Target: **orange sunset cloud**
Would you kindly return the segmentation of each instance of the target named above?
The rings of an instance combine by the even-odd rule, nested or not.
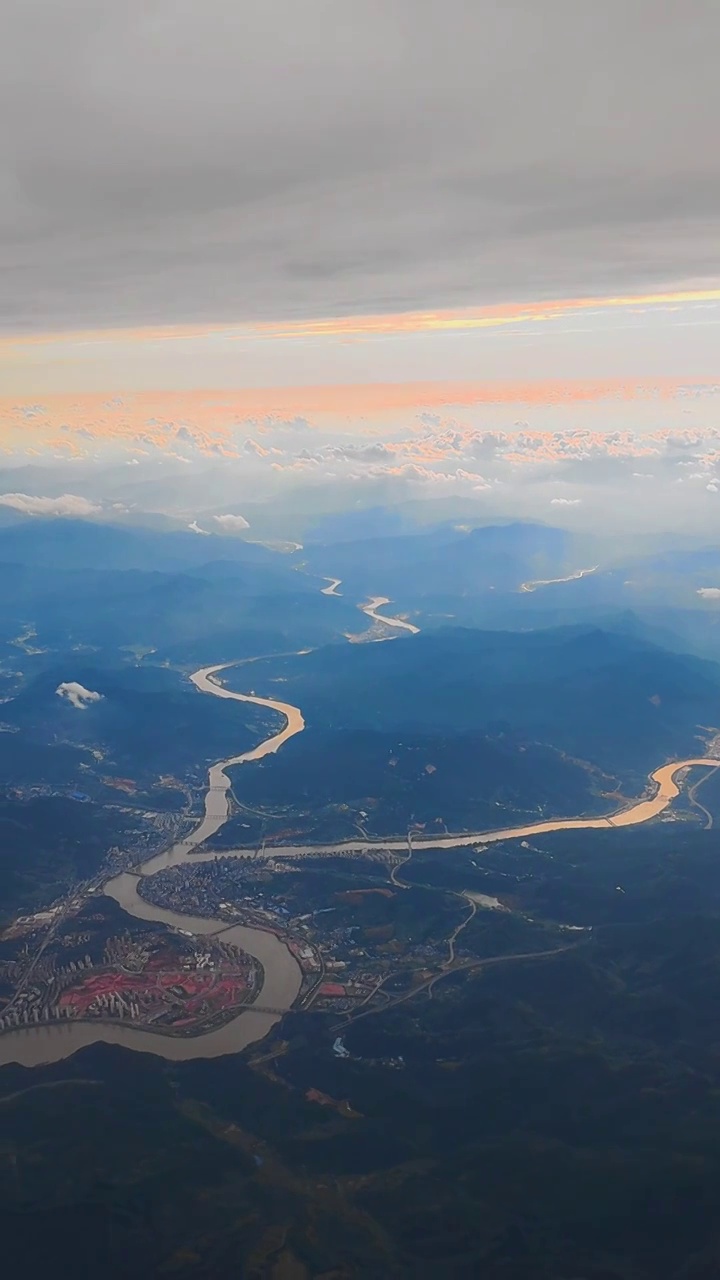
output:
[[[591,381],[551,380],[528,382],[431,382],[256,388],[227,391],[198,390],[194,391],[138,392],[112,399],[95,393],[52,395],[36,405],[23,405],[15,399],[0,399],[0,440],[4,445],[21,430],[29,445],[36,439],[46,439],[62,429],[69,434],[82,430],[101,440],[143,436],[150,441],[167,439],[167,427],[185,426],[201,444],[231,442],[233,428],[261,420],[289,420],[299,415],[322,419],[331,417],[334,430],[356,427],[359,421],[403,412],[445,408],[450,406],[499,405],[537,406],[673,398],[687,394],[701,394],[720,390],[717,379],[664,379],[645,380],[605,379]]]
[[[510,303],[477,308],[421,311],[396,314],[359,316],[294,323],[289,325],[277,324],[258,326],[258,331],[279,337],[342,337],[387,336],[420,333],[435,333],[500,327],[538,321],[550,321],[593,311],[659,307],[678,307],[691,304],[720,302],[720,289],[713,289],[620,296],[575,298],[522,304]]]
[[[21,334],[10,334],[0,339],[0,356],[19,355],[23,349],[54,343],[83,344],[164,342],[209,338],[271,338],[284,340],[322,338],[356,340],[361,338],[499,328],[531,322],[546,322],[594,312],[658,308],[673,309],[689,305],[720,303],[720,288],[668,291],[654,293],[588,297],[495,304],[471,308],[439,309],[395,313],[340,316],[294,321],[224,324],[202,324]]]

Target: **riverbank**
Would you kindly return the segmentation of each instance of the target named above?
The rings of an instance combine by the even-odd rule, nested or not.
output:
[[[116,901],[121,908],[137,918],[198,935],[222,934],[224,939],[248,953],[262,965],[263,982],[253,1003],[261,1007],[247,1006],[225,1025],[196,1038],[171,1038],[134,1026],[66,1022],[28,1027],[0,1037],[0,1066],[13,1062],[28,1066],[56,1061],[98,1041],[117,1044],[177,1061],[236,1053],[264,1037],[294,1003],[303,977],[297,961],[281,938],[269,931],[174,911],[150,903],[138,893],[139,881],[169,867],[213,860],[219,856],[217,851],[196,852],[201,845],[224,826],[229,814],[230,768],[257,761],[277,751],[285,742],[306,728],[300,708],[275,700],[229,690],[217,680],[219,673],[234,664],[230,662],[200,669],[189,678],[200,692],[266,708],[283,717],[284,726],[251,750],[210,766],[203,815],[191,836],[145,862],[136,872],[123,872],[106,881],[102,891]],[[680,792],[677,776],[693,767],[720,767],[720,760],[710,757],[696,757],[659,766],[649,777],[656,794],[642,798],[611,815],[599,818],[550,820],[491,831],[439,836],[412,835],[412,849],[483,845],[566,830],[603,829],[642,824],[660,815]],[[365,854],[381,848],[390,852],[408,852],[408,835],[397,839],[354,841],[325,845],[272,847],[273,858],[345,853]],[[378,621],[416,632],[412,624],[378,614],[377,608],[390,602],[384,597],[374,597],[363,610]],[[248,849],[223,851],[222,857],[248,856]]]
[[[419,634],[420,628],[400,618],[387,616],[376,612],[380,608],[392,602],[388,597],[377,596],[372,598],[364,605],[360,606],[363,613],[374,621],[388,627],[405,630],[412,634]]]
[[[174,1038],[133,1026],[67,1022],[23,1028],[0,1037],[0,1066],[12,1063],[31,1066],[58,1061],[91,1044],[100,1042],[123,1045],[138,1051],[150,1052],[174,1062],[239,1052],[252,1043],[265,1037],[296,999],[303,979],[299,964],[285,943],[272,932],[239,925],[228,926],[226,921],[170,911],[146,902],[138,893],[139,878],[149,876],[166,867],[187,861],[188,853],[222,828],[228,816],[230,780],[226,769],[253,762],[277,751],[288,739],[304,730],[304,719],[298,707],[250,694],[235,693],[219,683],[216,677],[233,662],[200,669],[189,678],[200,692],[264,707],[282,716],[285,722],[284,727],[251,750],[212,765],[209,771],[203,816],[190,837],[144,863],[137,873],[123,872],[107,881],[101,890],[126,911],[137,918],[199,935],[222,934],[223,939],[250,954],[262,967],[263,981],[253,1004],[278,1011],[269,1014],[247,1006],[225,1025],[196,1038]]]

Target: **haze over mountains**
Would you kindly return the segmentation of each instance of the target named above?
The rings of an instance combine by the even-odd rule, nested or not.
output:
[[[368,796],[381,792],[380,831],[430,815],[434,804],[445,823],[456,805],[458,828],[484,825],[504,767],[515,811],[571,812],[595,806],[590,775],[573,773],[575,758],[632,788],[667,755],[694,753],[700,725],[720,724],[717,657],[720,611],[711,583],[720,580],[720,556],[712,547],[680,548],[618,560],[617,543],[547,526],[517,522],[476,527],[447,522],[420,526],[383,511],[321,523],[317,540],[282,552],[236,536],[165,530],[16,513],[0,532],[0,573],[5,605],[2,624],[5,733],[0,740],[10,777],[28,776],[28,760],[37,752],[37,781],[41,783],[51,743],[67,755],[64,776],[91,792],[87,756],[79,774],[77,749],[98,751],[121,777],[139,770],[151,788],[161,775],[197,769],[242,742],[238,709],[197,697],[185,680],[195,665],[263,659],[228,671],[228,686],[286,698],[302,706],[309,731],[262,766],[253,785],[286,808],[293,798],[359,811]],[[359,610],[380,591],[421,630],[417,636],[372,622]],[[429,757],[419,768],[407,760],[391,778],[386,765],[400,743]],[[531,781],[523,751],[547,752],[539,790]],[[56,694],[68,682],[101,696],[77,706]],[[384,523],[388,531],[381,537],[366,535]],[[259,712],[247,710],[249,735]]]
[[[660,549],[523,521],[484,525],[383,510],[320,517],[306,545],[280,549],[225,534],[14,512],[0,530],[2,733],[0,977],[4,1010],[27,988],[50,1007],[69,1007],[88,982],[138,982],[192,925],[291,937],[298,954],[321,957],[322,977],[309,970],[299,1001],[257,1045],[219,1057],[204,1057],[203,1040],[151,1032],[151,1052],[138,1053],[120,1015],[108,1010],[66,1026],[3,1031],[0,1051],[16,1036],[58,1034],[69,1055],[51,1065],[4,1065],[0,1082],[13,1174],[0,1173],[6,1230],[29,1217],[43,1228],[28,1250],[31,1268],[50,1264],[45,1235],[89,1277],[98,1266],[119,1277],[117,1256],[148,1280],[171,1266],[189,1280],[255,1257],[253,1276],[277,1280],[276,1240],[267,1223],[282,1224],[282,1261],[299,1275],[391,1276],[588,1277],[599,1280],[708,1280],[717,1250],[715,1217],[701,1206],[720,1184],[712,1094],[718,936],[718,780],[693,773],[660,820],[636,827],[542,832],[483,846],[482,832],[618,813],[638,799],[658,765],[716,751],[720,717],[719,552],[669,535]],[[228,819],[197,849],[192,840],[208,796],[208,766],[232,758]],[[127,882],[142,887],[140,920],[107,895],[119,869],[167,860],[168,845],[180,849],[177,864]],[[272,702],[300,707],[305,726],[276,751],[250,759],[283,719]],[[206,696],[188,679],[198,668],[228,662],[218,687],[265,703]],[[87,1134],[78,1149],[56,1104],[71,1094],[73,1134]],[[177,1043],[189,1060],[164,1062],[156,1043]],[[653,1226],[644,1207],[648,1194],[673,1229]],[[677,1208],[678,1185],[694,1215],[692,1233]],[[433,848],[433,839],[468,836],[470,845]],[[127,1042],[91,1043],[125,1029]],[[188,970],[173,974],[176,1002]],[[112,968],[119,947],[131,969]],[[72,1055],[77,1030],[90,1042]]]
[[[0,503],[0,1256],[9,1280],[663,1280],[716,1280],[720,1273],[720,388],[717,333],[720,320],[720,7],[717,3],[452,0],[13,0],[2,8],[0,59]]]

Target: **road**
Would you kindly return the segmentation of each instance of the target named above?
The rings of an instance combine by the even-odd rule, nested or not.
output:
[[[691,804],[703,814],[705,818],[705,830],[710,830],[713,826],[713,815],[697,798],[697,791],[711,775],[710,770],[688,789],[688,798]]]
[[[578,942],[543,951],[495,956],[462,963],[446,968],[414,987],[409,991],[389,1001],[381,1007],[372,1009],[365,1009],[355,1014],[351,1014],[331,1027],[331,1033],[338,1034],[359,1019],[386,1012],[390,1009],[413,998],[421,992],[433,988],[436,983],[452,974],[471,971],[475,972],[503,964],[547,959],[577,948],[583,943]]]

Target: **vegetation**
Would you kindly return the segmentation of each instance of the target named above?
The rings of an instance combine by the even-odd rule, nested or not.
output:
[[[720,770],[651,825],[567,832],[473,847],[417,849],[391,873],[381,857],[309,857],[275,873],[256,860],[234,864],[237,896],[263,910],[277,898],[284,918],[310,913],[313,946],[334,938],[371,970],[366,1000],[294,1011],[246,1054],[180,1063],[99,1044],[51,1067],[0,1070],[0,1228],[28,1274],[215,1280],[218,1275],[272,1280],[712,1280],[720,1271],[720,1102],[716,1013],[720,983]],[[403,833],[412,822],[437,831],[499,827],[521,820],[606,811],[643,788],[649,768],[699,750],[720,716],[720,668],[680,652],[695,628],[667,615],[678,648],[658,649],[638,625],[499,632],[440,629],[391,644],[332,644],[357,614],[353,601],[321,597],[316,579],[238,540],[96,529],[32,522],[0,530],[0,580],[8,605],[0,630],[4,706],[0,763],[11,786],[0,799],[0,901],[6,917],[43,905],[97,869],[110,846],[147,848],[170,830],[159,779],[174,770],[183,807],[191,809],[209,760],[238,753],[275,727],[276,716],[196,694],[185,679],[187,667],[274,650],[272,659],[228,672],[234,687],[288,700],[304,709],[308,730],[277,754],[233,776],[236,813],[214,846],[304,835],[311,840]],[[514,526],[463,539],[447,528],[427,534],[421,550],[397,538],[387,566],[415,603],[423,563],[428,590],[486,597],[501,575],[508,614],[541,616],[534,594],[516,591],[523,579],[562,573],[571,550],[565,537]],[[326,565],[327,546],[307,550],[306,569],[348,575],[359,590],[372,555],[355,545]],[[57,684],[71,677],[104,697],[81,712],[56,697]],[[225,883],[210,861],[192,873],[211,907]],[[604,609],[614,602],[614,580],[576,587]],[[126,775],[143,785],[137,796],[110,786]],[[121,909],[105,903],[103,920],[125,929]],[[374,987],[377,953],[391,971]],[[663,590],[667,565],[658,562],[653,580]],[[293,657],[304,641],[322,648]]]

